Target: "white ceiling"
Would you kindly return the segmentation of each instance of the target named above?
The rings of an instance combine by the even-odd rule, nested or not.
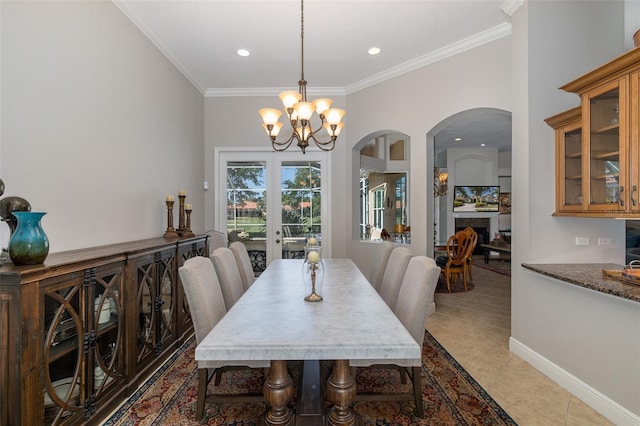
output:
[[[509,34],[511,30],[503,8],[505,0],[306,0],[304,4],[304,71],[310,97],[315,93],[326,95],[347,94]],[[300,0],[114,0],[114,2],[185,75],[203,95],[274,95],[283,90],[296,90],[301,71],[300,44]],[[482,138],[483,120],[477,117],[467,120],[451,123],[451,131],[462,132],[475,131],[474,139]],[[503,133],[493,123],[487,130],[494,134],[484,142],[494,144],[495,132]],[[383,49],[379,55],[371,56],[366,52],[372,45]],[[240,57],[235,52],[241,48],[251,51],[250,57]],[[471,141],[470,133],[463,141]]]

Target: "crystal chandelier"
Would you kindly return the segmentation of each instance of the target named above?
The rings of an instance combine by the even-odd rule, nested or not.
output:
[[[307,83],[304,77],[304,1],[301,0],[301,77],[298,83],[298,91],[285,91],[280,93],[279,97],[284,106],[284,110],[289,120],[292,130],[291,136],[287,140],[281,141],[275,141],[282,127],[282,123],[278,121],[282,114],[280,110],[272,108],[263,108],[258,111],[263,121],[263,126],[270,138],[275,151],[285,151],[295,139],[303,155],[311,139],[321,150],[330,151],[335,147],[335,142],[344,125],[341,121],[346,111],[336,108],[330,108],[333,100],[326,98],[320,98],[308,103],[306,89]],[[317,128],[313,130],[311,120],[314,111],[318,114],[320,122]],[[319,133],[324,128],[330,140],[321,141]]]

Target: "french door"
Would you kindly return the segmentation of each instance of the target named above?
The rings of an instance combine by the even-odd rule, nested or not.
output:
[[[218,152],[216,182],[216,229],[226,231],[230,241],[240,241],[246,245],[255,272],[262,272],[273,259],[288,258],[303,258],[306,238],[312,235],[323,244],[323,256],[330,257],[328,210],[328,153],[309,151],[305,154],[292,152],[222,150]]]

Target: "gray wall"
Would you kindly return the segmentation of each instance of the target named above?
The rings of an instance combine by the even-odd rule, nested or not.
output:
[[[192,227],[195,231],[204,232],[203,174],[203,98],[184,77],[119,10],[111,1],[37,2],[3,2],[1,6],[1,109],[0,176],[6,184],[6,194],[27,198],[34,211],[47,211],[42,223],[50,241],[51,252],[159,236],[166,230],[165,195],[187,190],[187,202],[193,204]],[[0,227],[0,247],[7,247],[9,229],[3,223]]]

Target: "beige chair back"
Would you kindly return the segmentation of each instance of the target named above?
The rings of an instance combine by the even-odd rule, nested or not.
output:
[[[414,256],[408,263],[402,282],[394,311],[399,319],[414,338],[420,347],[422,347],[429,304],[433,301],[435,290],[440,272],[440,268],[435,264],[434,260],[425,256]]]
[[[227,311],[231,308],[242,295],[244,291],[242,281],[236,261],[232,251],[228,248],[224,247],[219,247],[213,253],[211,259],[220,284],[225,304]]]
[[[374,259],[374,263],[368,276],[368,280],[377,291],[379,291],[381,283],[390,254],[394,247],[393,243],[388,241],[384,241],[377,244]]]
[[[396,308],[395,307],[402,280],[406,270],[406,268],[412,255],[409,249],[405,247],[397,247],[392,250],[387,263],[380,286],[379,294],[392,310]]]
[[[244,243],[237,241],[231,243],[229,247],[233,253],[237,264],[242,281],[244,292],[252,285],[255,280],[255,276],[251,262],[248,252]]]
[[[225,234],[222,232],[214,230],[210,230],[212,231],[207,231],[207,235],[209,236],[209,256],[212,256],[213,252],[218,248],[227,246],[227,240]]]
[[[213,265],[209,258],[200,256],[187,259],[178,270],[188,304],[195,331],[196,340],[199,344],[209,332],[226,313],[225,304],[217,276]]]

